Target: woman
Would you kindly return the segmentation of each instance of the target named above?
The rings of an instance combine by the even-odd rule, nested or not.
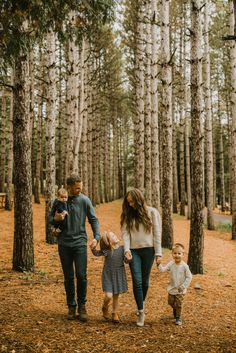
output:
[[[124,242],[124,248],[125,256],[129,262],[133,285],[133,291],[138,311],[138,315],[137,326],[143,326],[145,318],[144,309],[144,302],[148,290],[150,273],[155,257],[158,266],[161,261],[162,254],[161,243],[161,220],[159,212],[155,208],[147,206],[142,192],[138,189],[133,189],[125,195],[122,207],[121,222],[121,230]]]

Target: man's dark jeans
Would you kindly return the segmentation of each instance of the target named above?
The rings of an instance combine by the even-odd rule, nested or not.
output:
[[[144,301],[148,290],[149,284],[149,280],[151,269],[154,261],[154,257],[155,252],[153,247],[146,247],[148,248],[131,249],[132,256],[132,260],[129,265],[130,265],[131,272],[133,285],[133,291],[138,310],[142,310]]]
[[[58,250],[63,271],[64,275],[64,283],[66,294],[67,303],[68,307],[76,307],[75,293],[75,289],[74,276],[76,273],[77,285],[77,303],[79,307],[83,306],[86,302],[87,286],[87,246],[73,247],[66,247],[58,244]]]

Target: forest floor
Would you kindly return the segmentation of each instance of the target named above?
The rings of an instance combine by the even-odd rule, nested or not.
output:
[[[154,265],[152,270],[149,293],[145,304],[146,318],[145,326],[141,328],[136,326],[135,305],[133,297],[131,279],[128,265],[127,270],[129,288],[128,292],[120,297],[120,307],[121,323],[104,322],[101,313],[102,298],[101,281],[102,259],[93,257],[89,249],[87,310],[89,315],[89,321],[85,323],[67,320],[63,280],[56,245],[45,244],[44,209],[44,201],[39,205],[34,205],[35,273],[17,273],[12,271],[13,223],[13,211],[0,210],[1,223],[0,230],[0,352],[15,353],[27,352],[40,353],[132,353],[137,352],[164,353],[219,353],[227,353],[236,352],[236,242],[230,240],[230,234],[217,231],[205,231],[204,262],[205,275],[194,275],[193,279],[185,299],[182,326],[176,326],[171,315],[171,310],[167,303],[166,287],[169,274],[160,274]],[[110,229],[119,234],[119,221],[121,209],[121,200],[97,206],[96,212],[101,224],[101,231]],[[189,222],[185,217],[174,215],[174,240],[185,244],[188,250],[189,232]],[[171,252],[164,249],[163,264],[171,259]],[[91,231],[88,225],[89,236],[91,239]]]

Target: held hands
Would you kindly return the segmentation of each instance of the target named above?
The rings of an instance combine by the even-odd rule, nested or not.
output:
[[[125,259],[126,263],[130,262],[132,259],[132,255],[130,251],[126,251],[124,257],[125,255]]]
[[[161,264],[162,258],[161,256],[156,256],[156,265],[159,266]]]
[[[97,244],[98,243],[96,239],[93,239],[89,244],[90,249],[92,250],[96,248]]]

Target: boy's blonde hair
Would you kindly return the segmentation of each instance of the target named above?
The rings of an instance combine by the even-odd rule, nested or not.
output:
[[[184,252],[185,249],[183,244],[179,243],[175,243],[172,248],[172,251],[177,249],[178,248],[179,248]]]
[[[59,190],[58,188],[57,194],[58,196],[67,195],[68,197],[68,191],[64,188],[60,188]]]

